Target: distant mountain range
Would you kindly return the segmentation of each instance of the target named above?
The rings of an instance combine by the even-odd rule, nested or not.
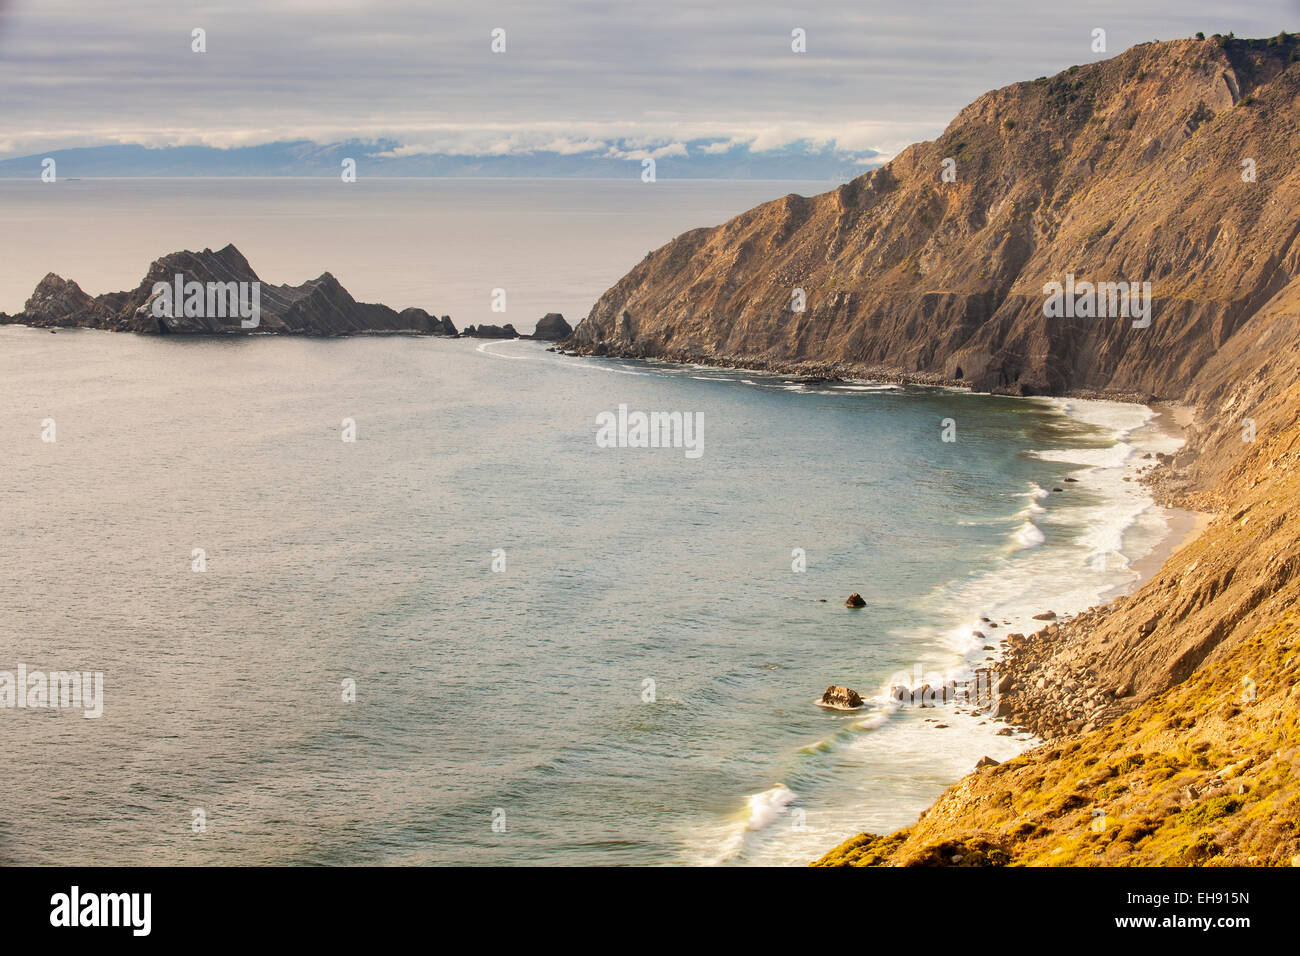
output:
[[[304,140],[223,149],[205,146],[149,147],[131,144],[65,149],[0,160],[0,178],[40,177],[44,158],[54,158],[58,178],[163,177],[320,177],[341,175],[347,158],[355,161],[357,177],[463,177],[640,178],[643,155],[656,156],[656,178],[847,180],[883,163],[886,157],[873,150],[849,151],[801,140],[773,150],[753,150],[748,144],[716,139],[700,139],[648,147],[641,143],[618,140],[597,142],[584,152],[521,150],[499,155],[465,155],[414,151],[391,139],[372,142],[350,141],[323,145]]]

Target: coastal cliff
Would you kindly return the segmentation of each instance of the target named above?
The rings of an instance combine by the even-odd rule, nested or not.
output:
[[[1188,864],[1287,865],[1300,860],[1300,582],[1297,463],[1300,453],[1300,185],[1300,42],[1286,34],[1270,40],[1205,39],[1143,44],[1111,59],[987,93],[963,110],[938,140],[909,147],[887,165],[817,197],[786,196],[715,227],[690,231],[650,254],[602,297],[561,347],[570,351],[950,385],[1015,395],[1062,394],[1184,404],[1195,410],[1184,449],[1153,464],[1144,475],[1161,501],[1215,515],[1208,527],[1133,595],[1007,643],[1001,663],[1001,716],[1047,743],[1003,764],[983,766],[951,789],[912,827],[892,835],[860,834],[826,855],[823,865]],[[1150,283],[1149,315],[1047,316],[1049,283]]]
[[[1292,279],[1297,257],[1295,210],[1300,191],[1294,121],[1300,74],[1293,61],[1300,43],[1289,38],[1275,41],[1191,40],[1145,44],[1110,59],[987,93],[961,111],[938,140],[910,146],[887,165],[811,199],[789,194],[715,227],[692,230],[653,252],[603,295],[565,344],[575,351],[796,370],[802,364],[847,374],[966,384],[978,389],[1025,393],[1102,392],[1120,397],[1186,399],[1207,360]],[[1071,275],[1094,282],[1152,282],[1154,322],[1146,329],[1118,319],[1045,318],[1043,286]],[[1242,180],[1246,159],[1253,160],[1254,182]]]
[[[73,281],[50,273],[40,281],[22,312],[12,316],[0,314],[0,324],[21,324],[38,327],[76,327],[147,333],[205,334],[255,331],[286,334],[345,335],[372,332],[398,332],[456,336],[456,329],[447,315],[440,318],[415,307],[398,312],[384,305],[357,302],[330,272],[297,286],[264,284],[233,244],[219,250],[179,251],[156,259],[136,289],[91,297]],[[172,284],[177,273],[186,281],[203,284],[258,283],[259,321],[255,327],[242,326],[240,317],[223,310],[219,316],[204,308],[199,315],[186,315],[183,308],[169,308],[172,317],[159,317],[152,308],[155,283]]]

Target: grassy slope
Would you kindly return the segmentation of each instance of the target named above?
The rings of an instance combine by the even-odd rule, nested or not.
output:
[[[1216,668],[1207,669],[1107,727],[1081,738],[1060,742],[968,776],[909,829],[889,836],[862,834],[831,851],[814,865],[1290,865],[1300,852],[1300,753],[1295,744],[1300,738],[1300,650],[1297,646],[1300,620],[1293,612],[1239,647]],[[1254,680],[1255,700],[1248,700],[1244,677]]]

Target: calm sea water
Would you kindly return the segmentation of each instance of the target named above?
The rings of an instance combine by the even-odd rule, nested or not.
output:
[[[105,701],[99,720],[65,710],[0,710],[10,772],[0,776],[0,862],[44,864],[255,863],[805,863],[852,833],[904,826],[982,754],[1005,759],[1028,744],[971,713],[890,707],[884,693],[896,673],[966,675],[1006,631],[1031,629],[1033,612],[1078,610],[1136,579],[1127,563],[1160,540],[1165,522],[1129,476],[1144,450],[1164,447],[1146,409],[1102,403],[1028,401],[862,384],[799,387],[774,376],[558,356],[537,343],[393,338],[339,340],[150,338],[98,332],[0,328],[0,668],[102,671]],[[679,206],[657,210],[661,233],[613,215],[562,241],[531,228],[509,268],[534,277],[549,310],[567,284],[588,303],[614,275],[580,279],[583,249],[608,266],[608,244],[658,245],[690,217],[695,199],[683,192]],[[623,403],[635,410],[702,413],[704,452],[597,447],[596,416]],[[313,268],[291,268],[301,250],[275,251],[268,222],[222,229],[271,279],[332,270],[360,295],[402,306],[364,266],[352,276],[320,247]],[[829,683],[848,684],[872,699],[869,709],[846,715],[812,703]],[[563,182],[550,199],[556,221],[580,219],[582,198]],[[319,243],[293,222],[289,197],[280,245]],[[98,251],[57,271],[96,275]],[[970,635],[985,614],[1000,625],[983,641]],[[860,612],[842,606],[851,590],[869,602]],[[943,419],[956,421],[957,442],[941,441]],[[356,442],[343,442],[344,418],[355,421]],[[792,570],[795,548],[806,552],[806,571]],[[143,260],[179,243],[156,240]]]

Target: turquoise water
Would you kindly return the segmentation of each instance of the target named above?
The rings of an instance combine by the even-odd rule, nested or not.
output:
[[[1027,745],[978,715],[888,708],[879,697],[895,673],[964,672],[989,654],[969,632],[983,614],[1007,631],[1031,629],[1037,610],[1075,611],[1136,580],[1127,563],[1160,540],[1164,522],[1126,475],[1156,442],[1144,408],[1019,400],[915,388],[793,385],[776,376],[558,356],[536,343],[403,338],[190,340],[0,327],[0,445],[5,452],[0,514],[0,666],[103,671],[104,717],[91,721],[69,711],[0,711],[12,772],[0,777],[0,860],[9,863],[804,863],[856,831],[905,825],[984,752],[1003,759]],[[619,406],[703,415],[703,451],[596,447],[596,416]],[[853,715],[821,709],[812,701],[830,683],[852,685],[873,702]],[[957,441],[941,441],[942,419],[955,420]],[[869,602],[860,612],[842,606],[853,590]],[[56,442],[40,440],[45,418],[57,423]],[[793,549],[806,550],[806,572],[792,571]],[[342,441],[344,418],[355,421],[356,442]],[[205,550],[206,571],[191,570],[195,548]]]

